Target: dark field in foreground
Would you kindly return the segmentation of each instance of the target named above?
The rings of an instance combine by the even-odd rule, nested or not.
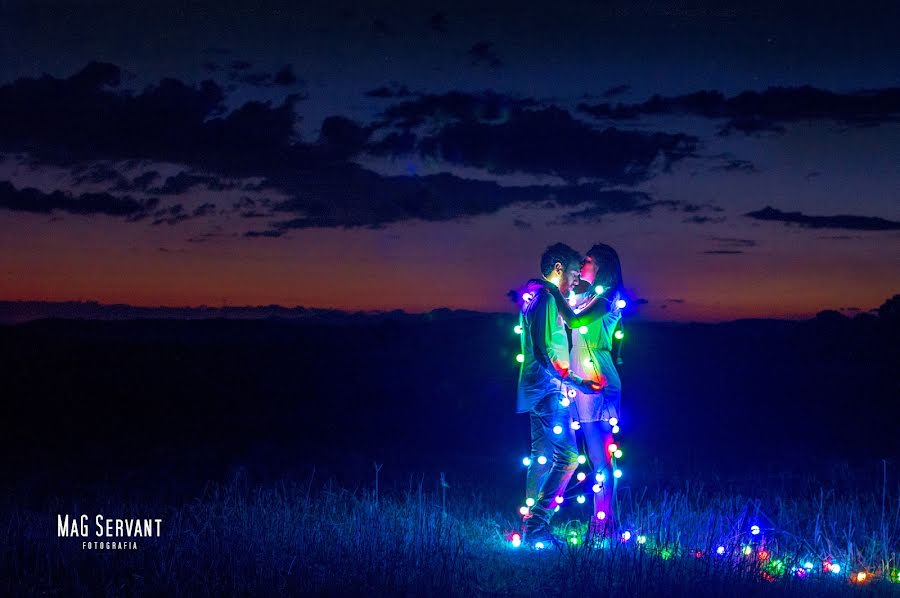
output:
[[[514,413],[517,341],[509,315],[442,315],[299,323],[280,321],[39,321],[0,329],[3,416],[0,420],[3,471],[1,594],[204,595],[295,593],[570,595],[608,591],[623,595],[834,595],[894,592],[900,587],[884,579],[899,565],[900,495],[897,480],[900,379],[896,361],[900,330],[896,316],[845,318],[829,313],[809,322],[739,322],[717,325],[628,324],[623,383],[621,508],[632,538],[598,550],[585,544],[539,553],[513,549],[503,537],[515,530],[524,482],[521,461],[528,445],[527,419]],[[136,552],[83,552],[80,540],[56,538],[56,513],[164,518],[162,538],[144,540]],[[573,502],[559,513],[557,524],[588,518]],[[826,558],[842,565],[841,574],[817,573]],[[809,579],[799,579],[793,570],[809,560],[815,565]],[[373,461],[383,465],[376,507]],[[869,576],[863,585],[849,580],[861,571]],[[751,539],[748,526],[757,524],[762,534]],[[438,486],[442,471],[450,487]]]
[[[898,595],[900,584],[876,576],[897,565],[900,504],[894,487],[881,510],[881,496],[823,490],[811,484],[795,498],[785,499],[762,490],[756,498],[684,485],[681,491],[640,490],[623,494],[621,508],[632,538],[594,546],[589,538],[578,535],[579,543],[538,551],[512,547],[505,537],[517,527],[512,506],[461,487],[442,488],[436,479],[420,475],[375,493],[373,479],[352,490],[321,482],[312,473],[305,483],[254,484],[241,475],[225,485],[210,484],[199,496],[164,506],[160,501],[124,497],[111,487],[82,492],[76,507],[67,499],[50,500],[39,510],[21,508],[5,499],[2,532],[3,594],[14,595],[259,595],[311,593],[389,595],[572,595],[595,594],[671,596],[781,596]],[[56,538],[55,523],[58,512],[163,518],[162,538],[141,540],[137,551],[82,551],[80,538]],[[565,538],[580,529],[577,507],[560,511],[555,520]],[[841,574],[820,571],[825,558],[842,566]],[[809,560],[814,567],[808,576],[795,570]],[[757,537],[748,532],[751,521],[764,528]],[[868,574],[865,584],[853,581],[862,570]]]

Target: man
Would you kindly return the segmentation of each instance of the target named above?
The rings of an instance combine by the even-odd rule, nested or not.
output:
[[[546,287],[547,283],[555,285],[563,296],[573,287],[579,275],[582,258],[573,248],[558,242],[543,253],[540,264],[543,281],[530,281],[524,290],[522,312],[520,316],[522,354],[523,358],[518,382],[517,413],[529,413],[532,446],[526,486],[530,509],[526,517],[525,540],[532,546],[557,542],[550,532],[550,519],[577,465],[577,445],[565,394],[568,386],[584,392],[599,392],[600,384],[587,382],[572,374],[569,365],[569,346],[564,324],[553,295]]]

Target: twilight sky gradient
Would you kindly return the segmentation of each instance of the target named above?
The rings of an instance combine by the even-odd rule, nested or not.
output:
[[[823,309],[870,310],[900,290],[900,4],[884,2],[851,9],[826,2],[741,4],[595,3],[496,3],[470,2],[366,4],[333,2],[179,3],[1,1],[0,11],[0,141],[0,300],[92,300],[140,305],[266,305],[421,311],[439,307],[510,311],[506,292],[537,273],[538,254],[551,242],[564,241],[583,251],[599,240],[618,248],[631,297],[647,299],[638,311],[651,319],[712,321],[745,317],[803,317]]]

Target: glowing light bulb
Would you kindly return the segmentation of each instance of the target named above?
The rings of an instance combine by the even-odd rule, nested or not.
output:
[[[569,389],[567,394],[569,398],[575,398],[577,395],[577,391],[574,389]]]
[[[522,294],[522,300],[527,303],[528,302],[532,299],[534,295],[529,292],[527,292]]]
[[[580,422],[573,420],[570,424],[570,428],[574,430],[579,430],[581,426],[580,427]]]
[[[613,443],[612,442],[609,446],[608,444],[608,450],[610,453],[614,453],[618,448],[617,444]]]
[[[518,537],[514,537],[512,540],[512,547],[517,548],[521,546],[521,539]]]
[[[608,421],[609,425],[614,426],[616,426],[618,423],[618,419],[615,417],[610,417]]]
[[[627,542],[631,537],[631,532],[627,530],[623,532],[621,536],[623,540]]]
[[[523,465],[527,467],[530,466],[532,461],[531,461],[530,457],[524,457],[522,460]]]
[[[583,472],[579,472],[576,477],[579,482],[581,482],[585,480],[586,478],[586,474]]]
[[[647,539],[646,540],[646,536],[642,535],[638,535],[636,539],[639,545],[640,544],[645,544]]]
[[[560,401],[561,406],[564,407],[568,407],[571,403],[570,399],[567,397],[563,397]]]
[[[856,581],[859,582],[864,582],[867,577],[867,573],[865,572],[858,572],[856,576]]]
[[[806,561],[803,566],[804,568],[809,570],[813,569],[814,566],[812,562]]]
[[[523,515],[523,516],[528,514],[529,512],[529,508],[526,506],[522,506],[519,510],[520,514]]]
[[[716,553],[719,555],[723,555],[725,552],[725,547],[723,546],[718,546],[716,550]]]
[[[558,425],[557,425],[552,428],[553,433],[558,435],[562,433],[563,429],[562,426]]]
[[[761,560],[766,560],[769,558],[770,554],[767,550],[762,550],[758,552],[758,558]]]
[[[604,520],[606,517],[606,513],[603,511],[598,511],[596,517],[600,520]]]
[[[614,337],[619,340],[620,340],[624,338],[624,332],[621,330],[617,330],[616,332],[615,330]]]
[[[579,495],[576,500],[580,504],[584,504],[586,500],[585,496],[581,495]]]
[[[581,334],[587,334],[588,330],[588,327],[585,325],[583,325],[578,328],[578,332]]]
[[[538,463],[541,465],[545,465],[547,462],[547,458],[544,456],[542,455],[538,457]]]
[[[626,307],[627,303],[624,299],[620,299],[616,301],[616,307],[619,309],[623,309]]]
[[[539,541],[535,543],[534,548],[540,550],[545,548],[545,547],[544,543]]]
[[[535,499],[530,497],[528,498],[527,498],[525,502],[526,506],[530,507],[534,506],[535,503]]]
[[[620,429],[620,427],[616,425],[615,424],[612,428],[611,432],[614,434],[615,434],[619,433]]]
[[[841,569],[840,565],[836,563],[832,564],[831,564],[829,568],[832,573],[836,574],[840,573]]]
[[[760,534],[760,527],[757,525],[752,525],[751,528],[751,534],[756,535]]]
[[[560,510],[560,506],[558,505],[557,505],[554,510],[554,512],[558,512]]]
[[[583,364],[586,368],[587,367],[591,366],[592,362],[591,358],[588,357],[583,360]]]
[[[577,462],[580,464],[585,464],[587,460],[585,455],[580,454],[577,458]]]
[[[605,292],[605,288],[601,285],[594,286],[594,290],[597,295],[601,295]]]
[[[513,533],[512,538],[512,540],[521,539],[521,535],[518,533]]]
[[[752,548],[749,546],[745,546],[742,551],[744,555],[750,555],[752,552]]]
[[[577,545],[579,541],[577,537],[571,537],[569,540],[570,543],[574,545]]]
[[[601,472],[601,473],[596,474],[596,476],[595,477],[597,482],[604,482],[605,480],[605,474]]]
[[[575,291],[570,291],[568,299],[569,306],[573,306],[577,304],[577,298],[574,292]]]
[[[524,361],[524,355],[520,353],[521,354],[517,354],[516,359],[517,362],[519,363],[523,363]]]
[[[623,451],[620,449],[619,449],[614,452],[615,459],[616,458],[618,459],[623,457]]]
[[[594,493],[598,493],[601,491],[601,487],[600,484],[595,484],[594,486],[593,484],[592,490]]]
[[[621,478],[623,474],[621,470],[619,469],[615,469],[613,473],[613,476],[618,479],[619,478]]]
[[[555,502],[558,504],[562,504],[564,500],[563,496],[560,495],[555,497]]]
[[[514,328],[514,332],[517,334],[522,334],[523,330],[522,326],[517,324]]]

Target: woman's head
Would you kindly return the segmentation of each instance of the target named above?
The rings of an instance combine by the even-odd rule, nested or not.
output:
[[[588,250],[582,263],[581,272],[581,278],[588,281],[594,285],[601,285],[606,289],[622,290],[623,285],[620,260],[615,250],[609,245],[597,243]]]

